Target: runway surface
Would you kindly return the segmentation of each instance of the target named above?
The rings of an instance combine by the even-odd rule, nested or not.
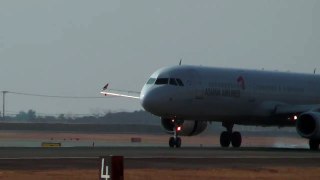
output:
[[[87,147],[75,147],[69,148],[64,147],[60,148],[0,148],[0,169],[34,169],[38,170],[51,169],[66,169],[70,168],[81,169],[96,169],[100,166],[99,157],[103,156],[116,155],[124,156],[124,160],[125,168],[174,168],[190,169],[205,168],[241,168],[282,167],[320,167],[320,151],[311,151],[307,149],[265,148],[255,147],[234,149],[234,148],[225,149],[218,147],[211,148],[189,147],[177,149],[171,149],[167,147],[97,147],[93,148]]]

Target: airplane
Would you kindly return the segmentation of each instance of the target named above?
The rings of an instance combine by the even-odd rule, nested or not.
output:
[[[257,70],[252,70],[225,68],[208,67],[187,65],[181,65],[177,66],[165,67],[154,72],[143,87],[141,92],[129,92],[137,95],[127,95],[122,91],[114,89],[108,89],[108,83],[101,93],[107,96],[118,96],[139,99],[143,108],[147,111],[161,118],[161,123],[164,129],[173,135],[169,140],[169,146],[173,148],[180,148],[182,143],[180,136],[191,136],[198,135],[206,129],[208,122],[214,121],[221,122],[226,131],[223,131],[220,136],[220,144],[223,148],[231,146],[237,148],[241,146],[242,140],[241,132],[233,131],[233,125],[277,126],[282,127],[289,126],[296,127],[297,132],[300,136],[309,140],[309,146],[311,150],[318,150],[320,142],[320,76],[315,74],[311,74]]]

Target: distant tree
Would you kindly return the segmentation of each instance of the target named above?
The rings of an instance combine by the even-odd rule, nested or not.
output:
[[[29,110],[27,114],[28,118],[27,120],[29,121],[32,120],[36,120],[36,112],[33,110]]]
[[[23,111],[21,111],[16,115],[16,119],[18,120],[25,121],[29,121],[36,120],[37,116],[36,118],[36,112],[33,110],[29,110],[27,113]]]
[[[45,116],[44,118],[46,122],[53,122],[57,120],[56,117],[52,116]]]
[[[58,117],[58,120],[65,120],[66,119],[64,114],[60,114]]]
[[[25,121],[27,120],[27,113],[23,112],[25,111],[21,111],[16,115],[16,119],[18,120]]]

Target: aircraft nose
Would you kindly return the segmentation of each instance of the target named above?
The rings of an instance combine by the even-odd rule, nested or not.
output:
[[[163,108],[167,106],[165,106],[166,102],[166,96],[165,94],[161,88],[153,88],[155,89],[150,89],[145,92],[143,97],[141,99],[141,103],[143,108],[147,111],[153,114],[158,114],[163,111]]]
[[[158,106],[159,102],[158,98],[155,92],[151,90],[151,91],[146,92],[141,100],[142,107],[147,111],[149,112],[153,112],[154,109]]]

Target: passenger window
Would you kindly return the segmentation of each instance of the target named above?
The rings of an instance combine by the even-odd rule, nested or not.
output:
[[[183,81],[182,83],[181,79],[176,79],[177,82],[179,86],[184,86]]]
[[[178,85],[175,79],[174,78],[170,78],[170,80],[169,84],[171,85],[178,86]]]
[[[164,84],[168,84],[169,79],[167,78],[158,78],[155,83],[155,84],[160,85]]]
[[[154,84],[156,80],[155,78],[150,78],[147,82],[146,84]]]

